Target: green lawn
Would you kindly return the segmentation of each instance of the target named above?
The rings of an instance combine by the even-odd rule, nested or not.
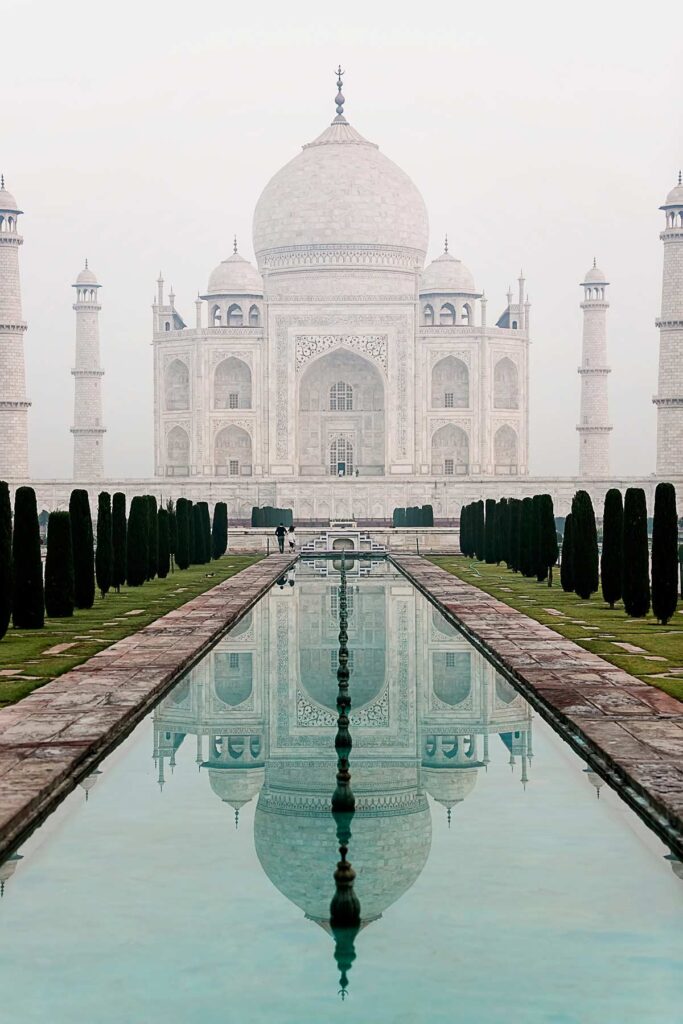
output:
[[[257,561],[260,556],[228,555],[207,565],[193,566],[183,571],[175,571],[164,580],[156,579],[136,588],[122,587],[121,593],[111,592],[103,599],[97,594],[93,608],[88,610],[77,610],[71,619],[47,619],[43,630],[17,630],[11,627],[0,643],[0,707],[16,702],[36,688],[86,660],[99,650],[137,631],[169,611],[178,607]],[[71,646],[60,650],[66,644]]]
[[[503,566],[489,565],[463,557],[433,556],[431,561],[468,582],[535,619],[642,680],[683,700],[683,606],[681,602],[669,625],[662,626],[650,615],[640,620],[626,617],[621,602],[611,611],[598,592],[589,601],[564,592],[559,583],[559,570],[555,568],[553,588],[509,571]],[[616,644],[629,643],[643,652],[629,652]]]

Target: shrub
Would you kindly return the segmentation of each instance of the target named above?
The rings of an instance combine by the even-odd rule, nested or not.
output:
[[[74,570],[70,514],[65,511],[55,511],[50,513],[48,521],[46,562],[45,563],[45,607],[48,616],[53,618],[72,617],[74,608]]]
[[[127,582],[129,586],[141,586],[147,579],[149,561],[148,548],[148,504],[146,496],[136,496],[131,500],[127,536]]]
[[[12,517],[9,487],[5,481],[0,481],[0,639],[6,634],[11,617],[13,576],[12,557]]]
[[[652,611],[661,624],[666,624],[675,612],[677,604],[678,588],[678,523],[675,487],[670,483],[660,482],[655,491],[654,518],[652,540],[651,578],[652,582]]]
[[[217,502],[214,508],[212,531],[212,556],[215,560],[219,558],[227,552],[228,540],[228,515],[227,504],[224,502]]]
[[[593,507],[589,494],[584,490],[578,490],[572,501],[572,538],[574,591],[581,599],[587,599],[598,589],[599,581],[597,532]]]
[[[525,497],[521,502],[520,527],[520,543],[519,568],[523,576],[529,578],[535,575],[536,569],[536,562],[533,549],[534,541],[534,506],[532,497]]]
[[[126,507],[126,495],[122,492],[117,492],[113,495],[112,504],[112,546],[113,550],[112,569],[112,584],[119,593],[121,585],[125,584],[127,569],[127,530]]]
[[[103,598],[111,587],[113,575],[113,547],[111,497],[109,493],[102,491],[98,497],[97,538],[95,557],[95,569],[97,585]]]
[[[614,609],[615,603],[622,597],[622,560],[623,538],[623,502],[620,490],[612,488],[606,492],[603,514],[603,535],[600,567],[601,583],[603,598],[610,608]]]
[[[538,506],[539,514],[539,556],[540,566],[545,575],[537,577],[541,580],[547,576],[549,586],[552,586],[552,570],[557,561],[558,555],[558,544],[552,497],[548,494],[540,494]]]
[[[71,527],[74,570],[74,602],[76,608],[87,609],[93,607],[95,595],[95,576],[93,528],[88,493],[83,489],[75,489],[71,492],[69,508]]]
[[[190,563],[190,542],[189,503],[186,498],[179,498],[176,504],[176,510],[175,514],[177,537],[175,560],[178,568],[182,570],[187,569]]]
[[[21,486],[15,492],[14,525],[12,542],[13,584],[12,618],[15,628],[24,629],[38,629],[44,626],[44,596],[39,524],[37,511],[35,491],[31,486]]]
[[[433,508],[432,504],[422,505],[423,521],[422,525],[425,527],[430,528],[434,526],[434,519]]]
[[[148,560],[147,579],[151,580],[155,578],[157,574],[158,564],[158,519],[157,514],[158,510],[156,498],[151,495],[146,496],[148,515]]]
[[[647,513],[645,493],[642,488],[628,488],[625,493],[624,504],[622,562],[623,570],[623,581],[622,588],[624,608],[627,614],[632,617],[644,617],[650,606],[650,589],[648,555]]]
[[[157,514],[158,558],[157,572],[160,579],[166,579],[170,566],[170,513],[166,508],[160,507]]]
[[[565,592],[574,592],[573,557],[572,516],[570,512],[565,519],[562,546],[560,573],[560,580],[562,588]]]
[[[496,501],[493,499],[487,499],[485,503],[485,529],[484,552],[485,561],[489,564],[494,564],[496,561],[497,545],[496,522]]]

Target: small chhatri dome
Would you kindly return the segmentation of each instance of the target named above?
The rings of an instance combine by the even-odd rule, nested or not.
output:
[[[660,209],[666,209],[673,206],[676,207],[683,207],[683,177],[681,171],[679,171],[677,184],[674,187],[668,194],[665,202]]]
[[[427,266],[421,275],[420,288],[420,293],[454,293],[472,295],[478,295],[472,274],[463,262],[448,252],[448,240],[446,235],[444,252]]]
[[[587,284],[607,284],[609,283],[605,274],[596,264],[596,260],[594,259],[592,267],[586,272],[584,280],[582,283]]]
[[[0,212],[11,212],[22,213],[23,211],[19,210],[14,196],[6,189],[4,175],[0,175]]]
[[[95,274],[88,266],[88,261],[86,258],[84,269],[81,270],[76,279],[74,287],[83,286],[100,287]]]
[[[238,253],[235,238],[233,255],[223,261],[211,272],[206,293],[202,298],[231,295],[250,296],[261,296],[263,292],[263,282],[258,270]]]

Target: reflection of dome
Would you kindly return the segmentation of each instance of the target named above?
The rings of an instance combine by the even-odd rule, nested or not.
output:
[[[471,272],[463,263],[448,252],[444,252],[427,266],[421,275],[420,286],[420,294],[435,293],[452,293],[474,295],[478,294]]]
[[[221,262],[212,272],[210,276],[205,297],[230,295],[245,296],[261,296],[263,292],[263,282],[261,276],[255,267],[236,252],[227,259]]]
[[[338,859],[335,823],[329,810],[329,802],[334,783],[334,763],[319,765],[330,782],[329,793],[314,795],[310,793],[274,792],[267,786],[261,791],[255,815],[254,834],[257,855],[266,874],[279,891],[315,921],[327,921],[334,887],[333,872]],[[348,857],[357,875],[354,889],[361,903],[361,916],[364,921],[378,917],[414,884],[426,863],[431,844],[431,819],[427,798],[415,788],[407,794],[404,790],[398,807],[393,796],[361,795],[364,770],[356,765],[353,771],[356,806]],[[365,769],[365,779],[370,780],[375,769],[369,766]],[[309,770],[306,782],[311,783]]]
[[[444,767],[423,767],[421,771],[421,777],[424,787],[433,799],[449,809],[456,804],[462,802],[472,791],[476,784],[478,776],[478,768],[473,766],[452,768]]]
[[[683,863],[675,854],[671,853],[666,855],[664,859],[668,860],[670,862],[672,871],[679,879],[683,880]]]
[[[227,803],[236,810],[253,799],[263,785],[265,771],[264,767],[219,767],[215,765],[208,765],[209,782],[212,790],[223,802]]]
[[[381,265],[385,269],[393,265],[406,266],[405,257],[398,249],[412,250],[411,268],[422,266],[428,238],[428,224],[425,204],[418,190],[406,173],[380,152],[377,146],[363,138],[343,117],[338,117],[324,132],[274,175],[261,194],[255,209],[253,227],[254,246],[260,266],[266,256],[279,257],[286,252],[290,266],[310,264],[310,247],[330,250],[332,260],[347,265],[373,265],[368,254],[383,250]],[[354,250],[340,255],[339,246],[349,246]]]
[[[11,878],[15,871],[19,861],[23,859],[21,854],[14,853],[1,863],[0,864],[0,897],[4,894],[5,883]]]

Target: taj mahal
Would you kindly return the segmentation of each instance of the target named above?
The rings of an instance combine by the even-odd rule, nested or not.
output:
[[[608,277],[594,262],[581,281],[584,328],[580,369],[579,477],[538,481],[529,479],[529,357],[531,318],[524,277],[492,310],[474,276],[444,241],[442,254],[425,266],[429,234],[427,209],[411,178],[346,120],[340,68],[334,120],[266,183],[253,213],[254,266],[235,250],[212,271],[189,319],[160,274],[153,308],[154,474],[150,481],[108,481],[108,486],[135,494],[151,490],[227,501],[232,519],[247,519],[253,505],[292,507],[299,521],[338,518],[385,521],[397,506],[432,503],[436,518],[451,518],[470,499],[548,490],[561,510],[582,479],[598,500],[615,481],[610,477],[607,331]],[[657,475],[637,482],[651,494],[657,479],[683,480],[683,186],[679,178],[662,207],[665,214],[659,389],[655,400],[658,416]],[[27,416],[18,256],[18,205],[3,183],[0,200],[0,409],[4,428],[0,449],[0,475],[17,483],[28,475]],[[74,370],[74,478],[95,493],[104,486],[105,427],[102,417],[99,331],[100,283],[88,263],[75,277],[76,351]],[[40,499],[52,508],[64,502],[73,481],[37,482]]]

